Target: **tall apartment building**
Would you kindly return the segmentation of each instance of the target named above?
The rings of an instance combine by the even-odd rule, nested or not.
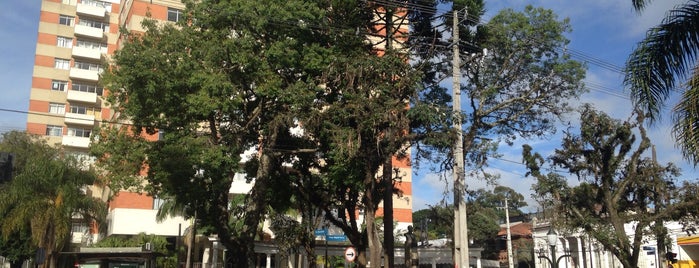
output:
[[[98,85],[103,61],[109,58],[120,46],[119,26],[138,32],[142,31],[141,22],[148,16],[163,21],[178,21],[182,16],[183,4],[177,0],[42,0],[27,124],[27,132],[45,136],[50,143],[62,145],[71,152],[90,162],[90,158],[87,154],[93,129],[103,121],[111,119],[114,114],[106,104],[103,98],[109,92]],[[178,234],[178,230],[186,228],[189,224],[180,217],[161,223],[156,223],[154,219],[160,201],[146,195],[130,192],[119,192],[109,204],[108,229],[107,235],[127,235],[141,233],[174,236]],[[412,224],[411,171],[408,161],[395,160],[393,168],[401,168],[402,182],[397,186],[403,191],[403,197],[394,196],[394,219],[398,222],[397,231],[406,230],[408,225]],[[249,191],[249,186],[236,180],[231,189],[231,193],[243,193]],[[109,194],[104,189],[92,188],[93,195],[104,198]],[[88,232],[88,224],[76,223],[75,233]],[[99,239],[94,233],[92,239]],[[380,209],[379,216],[384,213]]]
[[[175,21],[179,19],[184,5],[174,0],[42,0],[30,99],[29,112],[27,119],[27,132],[45,136],[50,144],[62,145],[70,152],[84,159],[86,163],[92,162],[87,154],[93,129],[103,121],[111,119],[113,112],[106,104],[103,98],[107,92],[98,84],[103,63],[119,46],[119,25],[133,31],[141,31],[140,23],[148,12],[154,19]],[[180,230],[186,228],[190,224],[182,218],[173,218],[161,223],[155,222],[155,215],[160,201],[149,196],[130,192],[121,192],[110,202],[109,207],[107,235],[133,235],[141,232],[166,236],[177,236]],[[88,242],[99,238],[95,230],[89,230],[89,224],[76,219],[73,229],[73,242]],[[105,199],[108,194],[103,188],[92,187],[90,192],[95,196]]]

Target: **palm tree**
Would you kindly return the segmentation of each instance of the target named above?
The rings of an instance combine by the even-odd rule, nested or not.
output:
[[[56,253],[61,251],[71,235],[71,226],[74,216],[80,216],[89,222],[101,223],[106,215],[106,207],[104,203],[87,195],[83,189],[93,183],[96,177],[94,173],[81,168],[79,162],[67,156],[61,150],[53,148],[40,138],[22,133],[15,133],[4,134],[0,146],[0,150],[15,154],[17,160],[14,167],[15,175],[0,194],[0,210],[5,216],[0,221],[0,229],[2,234],[8,234],[26,227],[30,227],[32,243],[38,248],[44,248],[46,262],[40,267],[55,267],[56,261]]]
[[[625,69],[625,85],[630,87],[632,99],[639,108],[648,113],[648,119],[651,124],[658,120],[665,103],[674,91],[678,90],[682,93],[682,97],[673,109],[673,134],[677,141],[677,146],[682,149],[684,157],[696,165],[699,161],[699,67],[696,60],[699,53],[699,0],[689,0],[684,4],[676,7],[670,11],[660,25],[649,29],[644,40],[640,41],[635,49],[628,58]],[[643,10],[652,0],[632,0],[634,8],[638,11]]]

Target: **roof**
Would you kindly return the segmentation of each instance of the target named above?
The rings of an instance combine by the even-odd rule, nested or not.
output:
[[[532,235],[532,224],[528,222],[519,222],[515,223],[511,223],[510,226],[510,230],[511,236],[526,237],[531,237]],[[499,232],[498,231],[498,236],[503,236],[507,235],[507,231],[506,226],[502,226]]]

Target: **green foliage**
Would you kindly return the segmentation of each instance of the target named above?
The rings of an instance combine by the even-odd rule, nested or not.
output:
[[[134,236],[122,236],[114,235],[103,239],[94,244],[92,247],[102,248],[107,247],[143,247],[147,243],[151,243],[152,251],[164,255],[161,257],[157,258],[157,267],[172,268],[177,267],[177,252],[168,250],[169,243],[165,237],[151,234],[140,233]]]
[[[558,224],[571,228],[584,231],[616,256],[625,267],[636,267],[641,245],[645,235],[653,235],[661,242],[666,238],[656,228],[664,229],[662,222],[668,220],[679,220],[687,217],[686,211],[697,209],[699,202],[694,194],[688,197],[687,193],[696,189],[695,183],[676,184],[676,180],[679,175],[679,170],[674,164],[661,165],[655,159],[645,156],[652,145],[643,126],[644,119],[642,115],[635,115],[635,119],[622,122],[611,118],[605,114],[594,110],[589,105],[581,109],[580,134],[566,133],[561,145],[549,159],[553,165],[563,168],[578,177],[581,181],[578,186],[568,186],[560,175],[552,174],[545,175],[540,173],[541,156],[533,153],[528,146],[524,151],[524,158],[530,168],[531,173],[538,181],[534,188],[536,192],[550,198],[546,203],[552,211],[552,216]],[[627,238],[624,224],[635,223],[636,232]]]
[[[55,253],[61,250],[70,236],[72,220],[75,215],[79,215],[88,222],[102,223],[106,215],[106,205],[98,199],[89,196],[83,191],[96,181],[96,174],[90,170],[86,170],[84,166],[65,152],[50,146],[43,140],[38,137],[19,132],[8,132],[3,135],[0,144],[0,151],[9,152],[15,154],[17,160],[14,164],[14,177],[12,181],[2,185],[3,191],[0,191],[0,215],[4,215],[0,221],[0,229],[3,235],[3,239],[7,239],[16,234],[27,231],[31,232],[31,244],[37,248],[45,248],[47,252],[47,265],[55,261]]]
[[[672,115],[674,124],[672,133],[685,158],[697,166],[699,162],[699,136],[695,130],[695,123],[699,117],[695,108],[699,102],[698,94],[699,88],[699,74],[696,70],[696,62],[699,51],[699,41],[696,37],[699,32],[699,3],[695,1],[688,1],[667,12],[666,16],[660,24],[649,29],[644,39],[640,41],[629,56],[624,70],[625,74],[624,83],[630,90],[630,94],[635,105],[644,112],[648,113],[648,120],[651,124],[659,121],[667,103],[676,92],[681,92],[681,96],[674,108]],[[631,0],[637,12],[641,10],[652,0]]]
[[[4,257],[10,262],[14,264],[17,263],[21,265],[24,261],[34,257],[35,256],[36,248],[35,244],[31,241],[31,234],[28,229],[13,232],[8,235],[0,232],[0,256]]]

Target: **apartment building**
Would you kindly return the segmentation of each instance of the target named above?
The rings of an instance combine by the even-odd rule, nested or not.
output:
[[[119,25],[133,31],[142,31],[140,23],[149,12],[151,17],[165,21],[177,21],[180,17],[184,5],[178,1],[136,0],[42,0],[30,97],[29,113],[27,119],[27,132],[45,136],[49,143],[63,146],[89,165],[92,161],[88,154],[92,132],[102,121],[110,119],[113,113],[103,99],[107,91],[100,86],[99,80],[103,62],[119,47]],[[116,194],[109,206],[107,235],[133,235],[142,232],[173,237],[190,225],[182,218],[173,218],[160,223],[155,221],[155,215],[161,201],[140,193],[122,192]],[[91,230],[88,223],[76,219],[73,226],[73,243],[87,244],[100,238],[95,229]],[[89,190],[93,196],[105,199],[110,193],[105,189],[93,187]]]
[[[123,27],[130,31],[142,32],[141,22],[148,16],[158,20],[175,22],[182,18],[184,6],[179,0],[42,0],[30,97],[29,113],[27,119],[27,132],[45,136],[49,143],[63,146],[88,164],[92,162],[88,154],[92,132],[100,123],[113,117],[114,113],[103,99],[108,90],[102,88],[99,83],[103,62],[118,49],[121,43],[119,28]],[[111,193],[104,189],[94,187],[90,190],[93,195],[104,199],[111,194],[115,194],[109,205],[107,235],[133,235],[141,232],[166,236],[175,236],[190,225],[183,218],[175,218],[159,223],[155,221],[155,214],[162,201],[140,193],[128,192]],[[404,195],[394,197],[394,220],[398,222],[396,230],[400,235],[412,223],[411,168],[407,160],[394,160],[394,168],[400,168],[401,182],[397,185]],[[87,243],[101,238],[95,229],[76,218],[73,243]],[[231,188],[231,193],[246,193],[250,185],[236,181]],[[380,208],[378,217],[384,213]]]

